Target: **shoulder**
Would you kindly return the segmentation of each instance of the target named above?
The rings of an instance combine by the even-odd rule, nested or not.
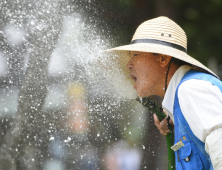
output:
[[[211,83],[211,82],[203,80],[195,79],[192,79],[185,81],[179,86],[178,91],[178,97],[180,98],[186,96],[194,97],[199,98],[204,97],[202,98],[206,98],[206,96],[219,96],[221,97],[222,95],[220,89],[216,86]]]
[[[177,90],[183,90],[194,89],[198,91],[207,90],[213,90],[214,92],[215,88],[217,90],[221,89],[222,92],[222,83],[219,79],[212,75],[208,73],[198,71],[198,70],[191,69],[185,74],[181,81],[179,85],[179,89]]]

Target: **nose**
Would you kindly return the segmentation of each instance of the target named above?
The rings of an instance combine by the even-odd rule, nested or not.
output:
[[[133,69],[133,65],[131,59],[130,59],[127,64],[127,68],[128,70],[132,70]]]

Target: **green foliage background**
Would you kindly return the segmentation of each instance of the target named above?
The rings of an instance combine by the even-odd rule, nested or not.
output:
[[[102,22],[99,27],[108,35],[112,41],[112,46],[121,45],[130,43],[132,37],[136,29],[140,23],[149,19],[163,15],[167,16],[177,22],[185,31],[187,35],[188,39],[188,54],[195,58],[201,62],[206,66],[210,58],[216,59],[218,65],[222,64],[221,50],[222,44],[222,36],[221,32],[222,28],[222,0],[204,0],[206,1],[198,0],[111,0],[113,1],[106,0],[95,0],[89,3],[93,4],[89,11],[90,15],[98,17]]]

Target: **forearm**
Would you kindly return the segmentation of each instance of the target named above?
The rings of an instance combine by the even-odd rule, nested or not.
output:
[[[211,134],[207,136],[205,143],[205,148],[207,152],[210,156],[214,169],[215,170],[222,170],[222,141],[221,143],[222,137],[222,127],[219,128],[210,133]]]

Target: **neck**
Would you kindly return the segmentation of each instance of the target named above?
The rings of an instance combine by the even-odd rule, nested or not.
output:
[[[170,62],[169,62],[166,74],[165,83],[165,93],[167,89],[167,83],[169,68],[170,70],[171,59]]]
[[[180,66],[176,65],[172,63],[169,69],[166,83],[166,88],[168,87],[169,83],[173,76],[176,71]],[[167,89],[165,89],[165,91],[166,92]],[[164,96],[165,94],[164,92]]]
[[[164,89],[160,91],[162,91],[162,93],[158,96],[164,97],[168,86],[170,81],[171,80],[173,76],[176,71],[180,66],[176,65],[173,63],[172,62],[169,68],[167,78],[166,76],[167,72],[167,70],[164,71],[166,74],[162,74],[164,75],[163,78],[163,79],[166,81],[162,82],[162,86],[160,87],[166,87],[161,89]]]

